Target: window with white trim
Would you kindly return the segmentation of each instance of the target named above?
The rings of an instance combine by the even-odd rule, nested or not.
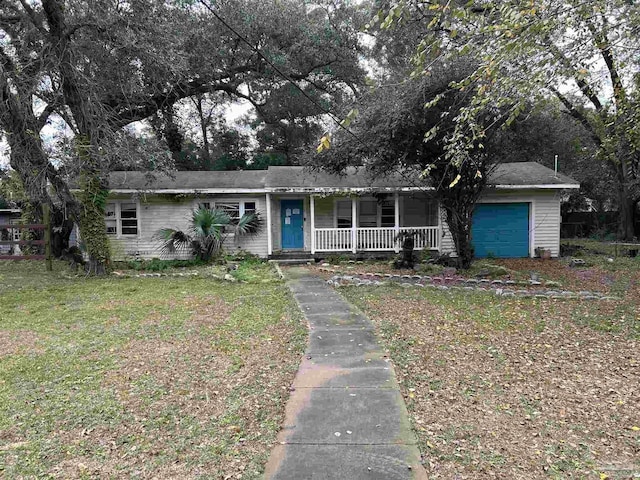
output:
[[[215,208],[224,212],[228,214],[232,222],[237,222],[241,216],[240,213],[240,202],[215,202]]]
[[[243,215],[254,214],[258,213],[257,212],[256,206],[256,202],[243,202]]]
[[[254,201],[243,201],[229,202],[222,201],[213,203],[214,209],[221,210],[227,213],[231,219],[233,223],[237,223],[241,217],[247,214],[257,214],[257,203]]]
[[[105,205],[105,226],[107,235],[118,236],[136,236],[139,232],[139,220],[138,203],[129,201],[124,201],[120,202],[110,202]]]
[[[358,205],[358,227],[395,227],[395,208],[393,200],[387,200],[379,201],[375,199],[370,199],[364,198],[359,200]]]

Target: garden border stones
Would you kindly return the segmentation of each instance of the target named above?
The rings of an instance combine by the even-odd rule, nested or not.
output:
[[[327,282],[334,287],[349,286],[376,286],[394,283],[403,287],[432,288],[441,290],[482,291],[492,293],[498,296],[529,298],[601,300],[619,300],[619,297],[609,296],[598,292],[586,291],[571,291],[558,289],[559,283],[551,281],[543,282],[531,280],[525,281],[476,279],[460,277],[386,274],[373,273],[351,274],[344,274],[337,270],[325,267],[320,267],[321,271],[335,274]],[[530,287],[525,289],[521,287]]]

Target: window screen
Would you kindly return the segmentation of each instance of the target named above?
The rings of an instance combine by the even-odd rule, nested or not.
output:
[[[337,228],[352,228],[352,209],[351,200],[338,200],[336,203]]]
[[[359,226],[364,227],[377,227],[378,207],[377,201],[375,199],[371,200],[361,200],[359,204],[359,217],[358,222]]]

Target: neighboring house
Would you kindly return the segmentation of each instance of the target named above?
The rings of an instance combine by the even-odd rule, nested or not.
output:
[[[292,166],[277,166],[261,171],[191,171],[151,177],[145,172],[113,172],[110,177],[110,197],[106,210],[106,230],[112,241],[114,259],[160,257],[159,242],[154,236],[162,227],[188,229],[190,213],[199,205],[226,210],[232,217],[238,218],[245,213],[258,212],[263,220],[263,228],[257,235],[227,240],[227,250],[244,250],[265,258],[288,252],[295,252],[322,257],[330,253],[398,252],[399,246],[396,237],[399,231],[417,231],[423,234],[416,239],[416,249],[428,249],[455,254],[454,245],[439,204],[424,186],[413,185],[398,175],[371,179],[363,169],[351,169],[343,177]],[[553,257],[559,255],[561,190],[580,187],[574,180],[535,162],[500,164],[488,179],[489,184],[474,213],[472,236],[477,256],[514,257],[534,256],[537,248],[550,250]]]
[[[21,210],[0,197],[0,225],[11,225],[20,223]],[[20,241],[21,230],[8,227],[0,228],[0,241]],[[18,245],[6,245],[0,244],[0,254],[19,254],[20,250]]]

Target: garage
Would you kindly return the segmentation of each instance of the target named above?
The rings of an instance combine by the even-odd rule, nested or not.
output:
[[[529,214],[529,203],[486,203],[484,204],[477,204],[474,210],[472,221],[472,243],[475,250],[475,256],[479,258],[489,257],[502,258],[528,257],[530,252],[529,243]]]

